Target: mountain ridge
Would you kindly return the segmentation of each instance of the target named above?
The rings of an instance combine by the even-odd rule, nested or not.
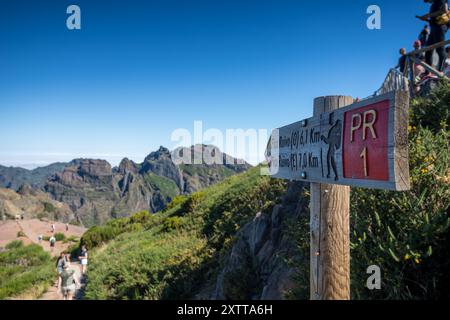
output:
[[[151,152],[142,163],[137,163],[127,158],[122,159],[118,166],[113,167],[108,161],[100,159],[77,158],[67,163],[61,163],[31,170],[16,168],[10,168],[9,172],[5,169],[0,178],[1,186],[18,191],[25,185],[36,190],[41,190],[50,195],[51,199],[66,204],[70,208],[77,223],[88,226],[100,224],[114,218],[126,217],[135,212],[146,210],[153,213],[161,210],[176,196],[194,192],[218,182],[230,176],[244,171],[251,167],[247,162],[233,158],[222,152],[216,146],[196,145],[189,148],[179,148],[171,152],[166,148],[162,146],[156,151]],[[212,151],[219,159],[228,160],[223,164],[176,164],[172,158],[175,152],[200,152]],[[18,178],[14,175],[18,172],[23,174]]]

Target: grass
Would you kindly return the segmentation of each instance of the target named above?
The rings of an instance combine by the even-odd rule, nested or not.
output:
[[[82,240],[91,248],[91,260],[85,297],[89,299],[192,299],[203,288],[213,284],[217,279],[218,272],[236,239],[236,233],[259,212],[267,212],[279,201],[286,188],[285,182],[260,176],[258,166],[189,196],[177,196],[165,211],[152,215],[140,213],[130,218],[116,220],[104,226],[90,229]],[[447,272],[450,268],[450,220],[449,216],[450,182],[450,140],[449,121],[450,87],[445,84],[428,98],[412,101],[410,133],[410,164],[412,188],[406,192],[393,192],[353,188],[351,195],[351,290],[353,299],[423,299],[450,298],[450,277]],[[247,289],[253,285],[251,278],[253,265],[249,262],[245,268],[224,281],[224,288],[232,298],[248,298]],[[296,273],[288,299],[309,299],[309,262],[306,258],[295,262]],[[295,236],[301,256],[309,257],[309,215],[301,215],[298,221],[292,221],[290,233]],[[370,291],[365,287],[367,278],[366,268],[373,264],[380,266],[382,271],[382,290]]]
[[[259,168],[254,168],[245,173],[231,177],[221,183],[189,196],[177,197],[175,202],[165,211],[152,215],[140,214],[109,223],[105,226],[90,229],[82,238],[82,244],[91,245],[91,263],[88,272],[88,282],[85,293],[85,299],[183,299],[192,298],[205,282],[214,282],[221,263],[220,257],[229,250],[236,231],[253,218],[255,214],[263,205],[270,206],[285,188],[284,182],[259,175]],[[101,245],[107,243],[106,247]]]
[[[144,177],[144,179],[148,185],[149,185],[154,189],[159,190],[164,197],[169,198],[173,198],[179,194],[179,189],[175,182],[172,180],[165,177],[159,176],[153,173],[147,173]]]
[[[53,262],[49,254],[44,251],[40,246],[33,244],[26,246],[20,241],[15,241],[7,245],[6,251],[0,253],[0,300],[16,297],[22,295],[29,297],[38,295],[43,292],[55,278]]]

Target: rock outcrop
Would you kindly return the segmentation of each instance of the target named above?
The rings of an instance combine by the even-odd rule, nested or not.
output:
[[[37,218],[43,218],[51,220],[57,220],[65,222],[69,222],[74,221],[75,217],[74,214],[66,204],[54,200],[46,193],[40,190],[31,189],[28,185],[20,188],[18,193],[11,189],[0,188],[0,220],[7,219],[13,219],[17,216],[22,216],[26,219]]]
[[[292,279],[295,269],[286,262],[286,257],[295,257],[300,254],[296,249],[294,240],[291,233],[286,230],[293,221],[298,221],[299,216],[309,214],[307,199],[300,196],[306,185],[296,182],[289,185],[288,191],[281,204],[275,206],[269,213],[258,213],[253,221],[244,226],[236,236],[236,241],[219,274],[214,288],[208,293],[203,292],[201,296],[213,299],[243,299],[282,300],[286,292],[294,286]],[[245,292],[239,291],[240,286]]]

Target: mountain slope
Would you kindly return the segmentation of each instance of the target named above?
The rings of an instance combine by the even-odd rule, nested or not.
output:
[[[18,192],[10,189],[0,189],[0,220],[7,219],[14,219],[16,215],[20,215],[27,219],[38,217],[67,222],[73,221],[74,217],[73,213],[68,206],[60,202],[54,200],[47,194],[39,190],[35,190],[30,187],[22,186]]]
[[[283,221],[288,220],[280,208],[274,209],[276,199],[281,199],[286,187],[284,182],[270,179],[265,176],[260,176],[259,166],[194,194],[175,198],[166,211],[154,215],[138,214],[130,218],[111,221],[105,226],[92,228],[83,237],[82,242],[91,248],[95,247],[106,241],[113,239],[104,250],[94,252],[86,292],[86,299],[120,299],[124,298],[137,299],[169,299],[202,297],[213,298],[249,298],[253,295],[280,298],[285,287],[289,287],[289,280],[277,281],[292,271],[281,255],[275,256],[285,248],[287,252],[294,249],[280,232],[286,227]],[[228,285],[238,279],[231,279],[231,275],[242,266],[230,263],[228,253],[233,249],[239,262],[242,253],[233,248],[238,230],[242,236],[252,238],[249,242],[252,261],[263,260],[268,262],[255,270],[256,285],[237,292]],[[293,190],[288,194],[293,194],[296,203],[298,199],[297,190]],[[253,221],[259,225],[255,228],[244,225]],[[116,259],[108,259],[114,253]],[[229,269],[232,264],[237,269]],[[242,273],[237,278],[243,280]]]
[[[48,178],[55,174],[55,173],[62,172],[68,164],[66,163],[55,163],[44,167],[40,167],[33,170],[29,170],[21,168],[15,167],[10,167],[0,166],[0,188],[9,188],[14,190],[18,190],[23,184],[27,184],[38,188],[42,187],[46,182]]]

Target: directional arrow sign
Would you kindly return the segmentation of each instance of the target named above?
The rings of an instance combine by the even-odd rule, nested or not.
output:
[[[398,91],[368,99],[320,116],[306,119],[273,131],[266,152],[269,165],[270,174],[276,178],[381,189],[396,190],[406,190],[410,189],[409,174],[408,145],[408,123],[409,95],[405,92]]]

